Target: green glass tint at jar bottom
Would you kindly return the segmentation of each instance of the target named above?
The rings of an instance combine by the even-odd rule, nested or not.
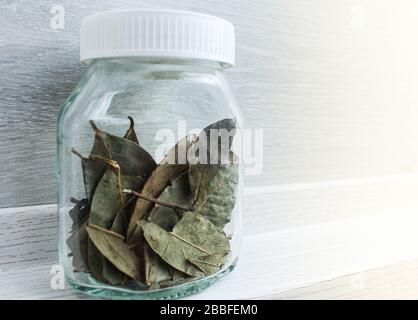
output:
[[[237,144],[242,123],[242,117],[223,73],[224,68],[233,66],[233,26],[224,20],[206,15],[177,11],[133,10],[102,13],[88,17],[82,22],[81,57],[90,67],[62,108],[58,122],[58,192],[60,231],[59,251],[67,282],[76,290],[99,297],[130,299],[168,299],[181,297],[198,292],[233,270],[238,258],[241,238],[241,224],[243,176]],[[191,32],[195,27],[201,32]]]

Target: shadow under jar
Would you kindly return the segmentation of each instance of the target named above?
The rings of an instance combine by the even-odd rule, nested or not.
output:
[[[136,299],[165,299],[181,297],[200,291],[231,271],[237,262],[241,237],[241,222],[242,166],[240,166],[238,141],[242,118],[223,73],[224,69],[234,64],[234,27],[223,19],[196,13],[167,10],[129,10],[99,13],[83,19],[81,30],[81,60],[89,64],[89,69],[62,108],[58,123],[58,165],[60,240],[59,251],[67,282],[75,289],[88,294],[102,297]]]

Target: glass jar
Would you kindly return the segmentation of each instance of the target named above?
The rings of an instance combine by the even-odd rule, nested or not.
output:
[[[201,14],[177,11],[130,10],[100,13],[83,19],[81,31],[81,60],[89,64],[89,68],[83,78],[63,106],[58,121],[58,167],[60,239],[59,251],[67,282],[77,290],[100,297],[142,299],[175,298],[198,292],[233,270],[238,258],[241,235],[241,221],[242,167],[239,163],[239,133],[242,126],[242,117],[222,71],[234,64],[234,32],[232,24],[222,19]]]

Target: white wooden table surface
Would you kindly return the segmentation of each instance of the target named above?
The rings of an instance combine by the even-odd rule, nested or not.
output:
[[[418,298],[417,278],[418,272],[418,234],[416,230],[417,217],[413,214],[404,213],[401,220],[390,215],[384,216],[351,219],[290,228],[280,231],[247,233],[243,241],[241,258],[237,267],[232,273],[201,293],[192,297],[196,299],[321,298]],[[57,270],[57,230],[56,207],[52,205],[13,209],[2,209],[0,213],[3,217],[3,222],[0,226],[0,299],[64,299],[87,298],[69,289],[57,291],[57,284],[53,285]],[[401,228],[401,232],[397,232],[396,228]]]

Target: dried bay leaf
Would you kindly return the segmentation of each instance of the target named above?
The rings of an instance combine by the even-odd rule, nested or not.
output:
[[[230,131],[236,129],[236,119],[234,118],[226,118],[221,120],[220,120],[211,124],[204,129],[203,130],[207,132],[208,132],[212,129],[221,130],[219,129],[224,129]],[[232,144],[232,141],[233,137],[234,136],[230,137],[230,144]]]
[[[96,280],[100,281],[105,282],[105,278],[103,276],[103,266],[105,258],[97,248],[89,236],[88,243],[88,250],[87,248],[88,256],[88,263],[90,270],[94,276]]]
[[[87,199],[77,200],[71,197],[71,202],[75,203],[75,205],[69,212],[71,218],[73,222],[71,230],[71,234],[67,240],[67,245],[69,248],[72,255],[72,263],[75,270],[81,272],[90,272],[90,269],[88,261],[88,237],[85,228],[88,218],[90,209],[88,203]]]
[[[198,279],[200,277],[196,277],[190,276],[176,269],[172,268],[171,269],[172,273],[171,275],[171,279],[161,281],[158,283],[158,287],[161,288],[171,287],[176,285],[180,285],[189,282],[193,281]]]
[[[228,165],[208,165],[198,164],[190,166],[188,174],[190,186],[194,193],[194,212],[206,217],[214,224],[222,229],[230,220],[230,215],[235,205],[238,182],[238,165],[232,163]]]
[[[144,237],[151,248],[156,253],[167,263],[177,269],[189,275],[195,276],[199,276],[203,273],[199,269],[188,261],[188,256],[186,252],[197,249],[188,245],[184,245],[183,241],[179,240],[179,239],[155,224],[141,220],[140,225],[143,230]],[[187,247],[189,249],[184,252],[183,247]]]
[[[224,119],[210,125],[204,129],[202,131],[197,142],[191,146],[190,151],[198,154],[202,151],[202,147],[206,147],[206,158],[210,163],[204,163],[190,164],[188,173],[189,177],[190,187],[194,195],[193,207],[195,212],[208,218],[209,220],[222,229],[230,220],[230,215],[235,204],[235,197],[238,181],[238,166],[235,161],[237,160],[232,151],[230,151],[235,133],[236,123],[236,119]],[[226,133],[227,140],[220,138]],[[219,130],[227,131],[222,133]],[[197,150],[193,150],[196,146]]]
[[[126,195],[125,198],[125,203],[123,207],[117,212],[111,228],[111,230],[126,237],[126,233],[130,218],[131,215],[134,207],[136,198],[132,195]]]
[[[222,265],[226,262],[226,259],[229,253],[230,252],[219,252],[221,253],[216,253],[209,255],[207,255],[189,259],[190,262],[196,266],[203,272],[206,274],[204,275],[209,275],[214,273],[219,270]]]
[[[141,221],[140,226],[142,227],[145,239],[152,249],[166,262],[174,268],[191,276],[202,276],[202,271],[189,261],[199,257],[221,252],[229,251],[229,241],[223,231],[221,231],[207,219],[194,213],[189,212],[184,214],[183,218],[177,223],[172,232],[168,232],[153,223]]]
[[[170,182],[174,178],[180,174],[188,169],[188,165],[159,165],[153,172],[145,184],[142,190],[141,189],[141,194],[155,198],[157,198]],[[145,218],[147,214],[153,207],[154,203],[144,199],[139,198],[136,202],[135,208],[129,224],[128,231],[128,239],[130,239],[132,235],[136,228],[136,223],[140,220]]]
[[[121,191],[123,187],[130,188],[137,188],[143,183],[143,179],[138,176],[121,176],[118,167],[113,167],[110,165],[103,176],[96,189],[91,206],[91,210],[89,218],[89,223],[107,229],[111,228],[118,213],[124,208],[125,196]],[[113,269],[112,266],[104,267],[109,264],[106,261],[98,252],[98,248],[96,248],[94,244],[89,241],[89,245],[88,247],[90,268],[95,276],[100,279],[104,279],[112,283],[120,276],[119,272]]]
[[[86,228],[88,235],[100,252],[119,270],[130,277],[139,281],[141,280],[140,265],[139,259],[124,241],[124,237],[113,232],[94,225],[89,224]]]
[[[103,263],[103,269],[102,273],[105,280],[107,282],[113,285],[117,285],[121,284],[125,275],[123,272],[122,272],[111,263],[108,259],[104,258]]]
[[[121,192],[122,188],[137,189],[143,185],[144,181],[141,176],[118,176],[118,171],[110,167],[103,177],[98,187],[92,203],[90,224],[92,223],[121,234],[125,235],[128,224],[134,203],[132,195],[127,195]],[[105,280],[112,284],[118,284],[122,282],[124,274],[107,259],[100,260],[95,260],[96,266],[93,270],[102,270],[102,275]],[[95,255],[95,249],[91,248],[93,256]]]
[[[186,274],[176,269],[172,269],[172,273],[171,280],[174,281],[178,281],[185,278],[187,278],[191,277]]]
[[[124,136],[124,138],[132,141],[139,145],[139,141],[136,133],[134,127],[134,121],[132,117],[128,117],[128,118],[130,121],[130,126],[126,132]]]
[[[164,201],[173,199],[176,195],[179,197],[180,205],[191,203],[192,197],[188,187],[187,170],[187,165],[159,165],[148,180],[140,194],[158,194],[162,192],[158,191],[165,185],[166,187],[159,199]],[[135,210],[131,218],[130,222],[136,221],[135,214],[140,212],[140,216],[149,208],[153,208],[149,217],[150,221],[154,222],[167,230],[171,230],[178,221],[180,216],[177,209],[170,208],[158,204],[153,207],[154,202],[139,198],[136,203]],[[128,243],[134,245],[134,249],[138,256],[144,255],[144,240],[141,228],[135,226],[132,230]],[[173,181],[166,179],[174,176]],[[147,265],[143,266],[147,271]]]
[[[167,231],[171,231],[176,224],[177,224],[180,219],[180,214],[177,214],[175,210],[173,209],[162,206],[159,206],[154,208],[147,220],[148,221],[154,223],[162,228]]]
[[[110,230],[125,237],[127,228],[132,210],[135,203],[135,197],[131,196],[127,196],[128,199],[125,201],[125,205],[120,209],[116,215]],[[110,283],[114,285],[118,284],[122,284],[126,275],[120,271],[108,260],[104,258],[103,267],[103,277]]]
[[[230,248],[229,241],[224,232],[220,230],[212,223],[209,220],[202,216],[193,212],[186,212],[180,222],[173,228],[172,234],[176,235],[184,240],[201,248],[201,251],[208,255],[216,253],[229,251]],[[194,256],[202,256],[203,254],[197,254]]]
[[[69,248],[72,253],[72,263],[75,270],[81,272],[90,272],[90,269],[88,261],[88,235],[86,231],[87,221],[77,226],[70,236],[67,240],[67,244]]]
[[[161,281],[159,284],[159,287],[162,288],[172,287],[177,285],[181,285],[187,283],[200,279],[203,275],[203,274],[200,276],[189,276],[187,275],[173,279]]]
[[[229,162],[229,152],[231,148],[236,131],[236,122],[235,118],[227,118],[216,122],[208,126],[201,131],[197,140],[191,146],[188,151],[188,158],[192,157],[197,160],[189,161],[194,164],[196,163],[217,165],[215,164],[224,164]],[[224,140],[226,136],[228,140]]]
[[[156,164],[151,155],[144,149],[135,142],[130,140],[112,135],[97,128],[93,121],[90,121],[92,126],[96,133],[95,138],[94,146],[91,154],[93,154],[116,161],[119,165],[121,169],[121,174],[126,175],[141,175],[145,180],[149,176],[156,166]]]
[[[86,196],[90,204],[92,201],[94,192],[102,177],[107,167],[100,159],[90,158],[85,162],[83,169],[83,176],[85,188]]]
[[[89,204],[91,203],[94,192],[107,167],[106,163],[105,163],[99,159],[86,158],[81,155],[78,151],[73,148],[72,153],[78,156],[81,160],[82,171],[85,190],[86,196]]]
[[[124,206],[126,196],[122,192],[123,188],[138,188],[143,183],[143,179],[138,176],[120,176],[115,168],[108,168],[106,171],[97,188],[91,205],[91,210],[89,220],[90,223],[106,228],[111,228],[112,225],[117,214]]]
[[[71,198],[70,201],[75,204],[73,208],[69,211],[69,214],[73,222],[72,226],[72,230],[78,226],[88,218],[89,210],[89,206],[88,201],[89,200],[85,199],[78,200],[74,198]]]
[[[78,151],[73,148],[72,152],[80,158],[82,167],[83,177],[87,200],[91,203],[94,192],[99,182],[106,170],[107,166],[104,162],[99,159],[89,157],[92,155],[97,155],[106,158],[110,158],[111,154],[108,147],[104,143],[104,142],[100,137],[96,136],[94,142],[92,149],[88,158],[83,157]],[[129,117],[130,122],[130,126],[124,136],[125,139],[130,140],[138,144],[138,140],[134,128],[134,123],[133,118]]]
[[[185,145],[186,151],[194,141],[194,138],[190,136],[186,136],[166,153],[167,154],[158,166],[154,170],[141,191],[141,194],[154,198],[158,198],[163,191],[170,183],[174,179],[184,172],[188,170],[188,164],[176,164],[172,162],[178,160],[178,153],[182,151],[181,146]],[[137,226],[137,222],[145,218],[150,211],[154,206],[153,202],[144,199],[138,198],[128,228],[128,242],[137,241],[137,236],[135,239],[131,239]]]
[[[172,274],[170,266],[166,263],[150,248],[148,244],[144,244],[144,254],[145,276],[145,283],[148,287],[157,288],[159,282],[167,280],[172,279]]]
[[[133,119],[129,118],[130,122],[130,126],[124,136],[124,139],[109,135],[103,132],[97,133],[97,129],[92,121],[92,125],[96,130],[96,134],[91,153],[89,158],[85,158],[75,150],[72,151],[81,158],[82,169],[87,198],[90,205],[93,201],[93,196],[98,185],[104,175],[108,171],[103,182],[93,205],[94,208],[92,216],[89,220],[107,227],[112,221],[114,214],[114,209],[124,202],[123,196],[120,191],[122,187],[133,188],[140,188],[145,181],[140,176],[128,177],[123,177],[118,181],[119,177],[110,171],[112,170],[103,158],[114,157],[124,159],[128,169],[123,168],[123,172],[129,172],[133,168],[138,168],[138,173],[140,167],[137,163],[137,159],[126,159],[126,155],[116,153],[122,151],[125,144],[129,145],[128,150],[135,149],[129,141],[138,144],[138,139],[135,132]],[[86,230],[82,229],[82,238],[73,233],[69,239],[74,258],[72,262],[80,268],[80,256],[87,257],[86,262],[97,279],[102,281],[106,280],[112,283],[120,276],[120,272],[107,260],[103,256],[97,249],[92,241],[88,238]],[[127,208],[120,208],[113,222],[114,228],[118,231],[122,229],[126,230],[127,224],[129,220],[129,212],[125,212]],[[147,165],[153,167],[155,164],[148,154],[143,149],[138,146],[135,154],[144,154],[145,163],[144,167],[145,171],[140,173],[145,176],[148,169]],[[105,201],[108,193],[111,195],[109,201]],[[69,214],[76,215],[78,208]],[[75,241],[80,238],[81,244]],[[116,148],[112,145],[115,141]],[[117,194],[114,189],[118,189]],[[113,183],[114,187],[110,187]],[[128,215],[125,219],[124,215]]]
[[[172,181],[170,185],[166,187],[159,197],[158,200],[166,202],[170,202],[175,203],[184,207],[189,207],[192,203],[193,199],[189,184],[187,172],[183,172],[177,177]],[[178,210],[165,206],[159,204],[155,204],[147,219],[150,222],[152,222],[158,225],[167,231],[171,231],[176,224],[183,215],[183,211]]]

